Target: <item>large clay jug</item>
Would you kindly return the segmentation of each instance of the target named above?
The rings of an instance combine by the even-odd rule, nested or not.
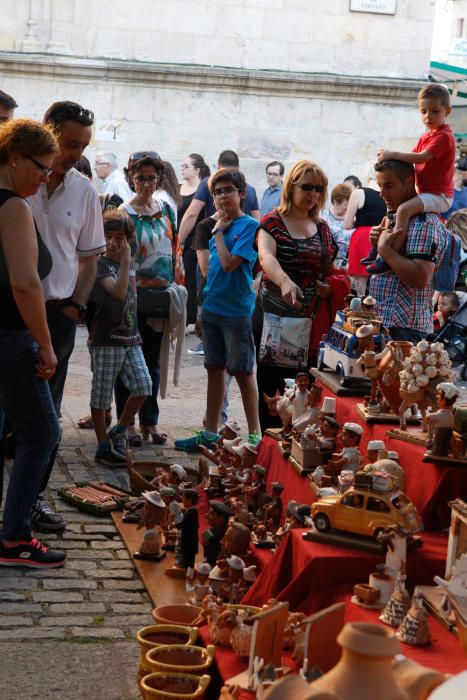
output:
[[[408,696],[397,684],[393,674],[392,665],[394,655],[400,652],[400,644],[394,633],[379,625],[368,623],[347,623],[336,639],[343,649],[341,660],[333,669],[312,684],[313,689],[333,693],[341,700],[362,700],[362,697],[380,700],[408,700]]]
[[[402,402],[399,392],[400,384],[399,373],[402,369],[402,360],[409,355],[413,344],[408,341],[389,341],[386,346],[389,350],[380,361],[378,368],[378,386],[391,409],[398,416],[400,406]]]

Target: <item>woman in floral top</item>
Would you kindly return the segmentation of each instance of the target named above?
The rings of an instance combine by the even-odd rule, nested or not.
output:
[[[136,229],[136,241],[134,245],[133,256],[136,272],[137,287],[166,288],[174,279],[175,243],[175,214],[166,202],[154,200],[153,196],[164,170],[162,160],[147,156],[131,164],[130,176],[136,193],[132,199],[122,205],[132,219]],[[133,446],[141,444],[142,438],[150,436],[155,444],[164,444],[168,437],[157,430],[159,411],[157,399],[160,380],[159,358],[162,335],[162,323],[160,319],[144,319],[138,316],[138,324],[143,343],[143,351],[153,384],[153,395],[147,399],[139,413],[140,427],[143,435],[138,434],[134,426],[129,428],[129,441]],[[126,390],[122,383],[118,381],[116,387],[117,414],[122,409],[126,398]]]
[[[260,346],[263,329],[264,313],[285,317],[311,319],[311,329],[306,337],[308,354],[307,367],[314,364],[318,346],[323,334],[328,332],[333,322],[337,308],[344,308],[346,295],[350,290],[349,280],[344,270],[336,269],[333,262],[337,254],[337,246],[327,225],[319,216],[326,200],[328,179],[320,167],[311,161],[302,160],[293,165],[287,176],[283,187],[280,207],[261,219],[258,237],[258,251],[263,274],[254,316],[255,339],[258,357],[257,376],[259,395],[260,420],[262,429],[280,424],[279,419],[269,416],[263,394],[274,396],[276,389],[283,393],[285,377],[294,377],[298,370],[303,370],[303,364],[281,366],[279,362],[275,363],[261,361]]]

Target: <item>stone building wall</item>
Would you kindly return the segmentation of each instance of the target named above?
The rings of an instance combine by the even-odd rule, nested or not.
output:
[[[18,113],[40,118],[49,104],[56,99],[73,99],[96,112],[96,129],[88,156],[92,160],[97,147],[116,152],[122,164],[130,150],[153,147],[176,166],[188,152],[201,152],[212,166],[223,148],[237,149],[249,180],[263,190],[265,163],[278,157],[288,165],[302,156],[317,160],[328,172],[332,185],[350,172],[361,176],[380,145],[409,148],[421,130],[416,107],[416,92],[428,68],[433,16],[432,0],[398,0],[395,16],[349,12],[349,0],[195,0],[183,2],[175,0],[2,0],[2,25],[0,29],[0,69],[2,89],[14,95],[20,106]]]

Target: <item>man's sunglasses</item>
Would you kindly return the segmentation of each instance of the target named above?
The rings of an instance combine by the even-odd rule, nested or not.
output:
[[[302,189],[302,191],[306,192],[310,192],[314,191],[319,194],[324,192],[324,186],[322,185],[315,185],[311,183],[305,183],[301,184],[299,183],[295,183],[296,185]]]
[[[140,151],[132,153],[129,157],[129,162],[132,161],[139,160],[143,158],[147,157],[155,159],[160,160],[160,156],[157,152],[153,151]]]

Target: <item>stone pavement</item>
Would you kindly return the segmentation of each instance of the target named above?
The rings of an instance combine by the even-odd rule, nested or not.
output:
[[[0,699],[5,700],[83,700],[132,700],[140,697],[135,681],[139,652],[134,634],[139,628],[152,622],[151,603],[111,520],[82,513],[57,497],[57,490],[64,485],[79,481],[102,479],[119,486],[129,488],[126,470],[114,470],[97,465],[93,461],[96,446],[94,432],[75,428],[76,420],[89,412],[90,375],[85,328],[79,328],[76,347],[70,366],[63,407],[63,439],[49,486],[48,496],[51,503],[66,519],[68,526],[62,535],[43,535],[42,540],[67,551],[67,560],[63,569],[41,571],[0,568]],[[142,450],[135,450],[137,458],[155,458],[185,464],[191,457],[173,449],[173,437],[187,436],[199,427],[203,417],[206,384],[202,358],[184,354],[179,387],[168,386],[167,399],[160,401],[160,429],[169,434],[168,446],[152,447],[147,442]],[[231,416],[242,421],[242,412],[238,389],[232,383]],[[187,347],[193,347],[199,341],[193,336],[187,336]]]

